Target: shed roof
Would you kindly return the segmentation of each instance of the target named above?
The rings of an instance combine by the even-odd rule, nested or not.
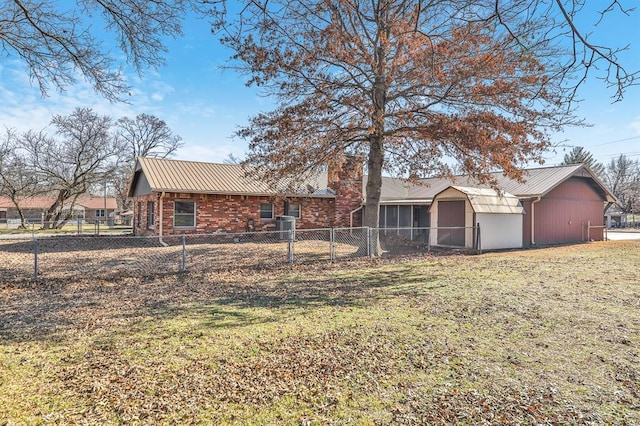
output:
[[[524,210],[518,198],[512,194],[508,193],[499,193],[495,190],[490,188],[483,188],[456,186],[451,187],[460,192],[466,196],[472,206],[473,210],[477,213],[502,214],[523,214]]]
[[[130,187],[129,195],[133,195],[134,188],[141,173],[145,176],[152,191],[159,192],[203,193],[216,194],[255,195],[268,195],[281,194],[307,196],[326,198],[334,198],[335,194],[327,188],[327,173],[322,173],[295,181],[283,180],[277,184],[275,189],[265,182],[247,176],[245,168],[240,165],[201,162],[142,157],[137,159],[136,171]]]

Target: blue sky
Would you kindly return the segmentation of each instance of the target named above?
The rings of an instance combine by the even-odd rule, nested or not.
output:
[[[245,142],[230,138],[237,127],[246,124],[248,117],[262,111],[270,110],[274,104],[268,99],[260,96],[256,90],[245,86],[244,77],[220,68],[232,53],[221,48],[206,21],[192,18],[186,22],[183,38],[168,41],[167,65],[156,70],[149,70],[141,77],[133,73],[127,75],[132,88],[128,104],[114,104],[104,100],[87,85],[82,83],[69,88],[64,94],[53,91],[44,99],[37,88],[32,85],[22,63],[10,57],[3,57],[0,64],[0,125],[21,130],[45,128],[53,114],[69,114],[75,107],[91,107],[97,112],[117,118],[124,116],[133,117],[140,113],[152,114],[166,121],[172,130],[183,138],[185,145],[174,157],[178,159],[223,162],[231,154],[242,159],[246,148]],[[559,147],[547,153],[545,165],[557,165],[572,146],[584,146],[597,160],[606,163],[622,152],[633,159],[640,159],[640,86],[628,89],[623,101],[612,103],[613,89],[607,89],[603,83],[593,76],[577,93],[582,100],[576,112],[593,127],[570,129],[554,136],[553,140]],[[628,17],[603,24],[594,30],[598,41],[620,45],[631,44],[630,50],[621,56],[626,66],[634,71],[640,69],[640,11],[636,10]],[[587,16],[587,25],[594,19]]]

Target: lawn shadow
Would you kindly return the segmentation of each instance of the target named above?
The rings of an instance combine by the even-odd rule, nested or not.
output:
[[[328,306],[347,307],[367,307],[390,297],[415,297],[427,295],[436,284],[436,278],[410,274],[411,265],[400,265],[387,271],[356,266],[353,272],[335,272],[323,270],[312,273],[303,264],[295,268],[287,267],[248,274],[241,270],[224,276],[220,274],[186,273],[144,277],[123,276],[119,278],[87,277],[75,280],[53,280],[17,287],[0,288],[6,295],[0,309],[0,341],[9,342],[60,340],[76,332],[90,333],[130,326],[140,321],[164,321],[179,317],[192,315],[212,327],[218,328],[246,326],[269,321],[276,321],[297,311]],[[258,317],[250,311],[257,307],[262,311]],[[274,316],[268,313],[268,309],[274,309]]]

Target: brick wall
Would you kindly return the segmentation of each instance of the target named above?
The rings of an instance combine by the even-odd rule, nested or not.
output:
[[[140,236],[155,235],[158,233],[159,219],[159,205],[158,201],[161,195],[157,193],[153,193],[147,195],[135,197],[133,204],[134,215],[133,218],[133,229],[134,235]],[[147,223],[148,213],[148,202],[154,202],[154,207],[155,219],[153,227],[149,228]]]
[[[363,200],[362,190],[363,180],[363,163],[350,156],[344,164],[340,167],[331,167],[328,172],[328,186],[336,192],[335,225],[337,227],[361,226],[362,222],[362,211],[358,209],[362,206]],[[353,224],[351,222],[353,215]]]
[[[268,231],[275,230],[276,224],[275,217],[284,215],[284,199],[272,197],[263,197],[232,195],[203,194],[166,193],[162,201],[162,213],[163,217],[162,230],[163,235],[226,232]],[[322,228],[342,225],[337,225],[335,219],[335,209],[336,201],[332,198],[291,198],[287,200],[291,204],[300,204],[300,218],[296,220],[296,227],[300,229]],[[134,234],[139,235],[157,235],[160,231],[159,224],[160,212],[160,194],[151,194],[134,198]],[[175,201],[195,202],[196,227],[174,228],[174,205]],[[147,227],[147,206],[149,201],[154,201],[156,219],[155,226],[152,230]],[[260,205],[264,203],[273,203],[273,219],[260,219]],[[137,217],[141,217],[140,224]],[[137,214],[140,207],[140,216]]]
[[[161,230],[163,235],[226,232],[267,231],[276,229],[276,217],[285,215],[285,199],[280,197],[179,193],[166,193],[162,199],[159,193],[135,197],[133,205],[134,211],[133,223],[135,235],[158,235]],[[296,228],[304,229],[357,226],[361,226],[361,211],[356,211],[362,206],[362,163],[351,159],[338,168],[334,167],[329,170],[329,187],[336,192],[335,198],[319,198],[303,197],[286,199],[291,204],[300,204],[300,217],[296,221]],[[176,201],[195,203],[195,227],[174,227],[174,207]],[[273,203],[273,219],[260,219],[260,205],[264,203]],[[155,222],[150,228],[147,223],[149,201],[154,203]],[[160,223],[160,214],[162,210],[162,223]]]

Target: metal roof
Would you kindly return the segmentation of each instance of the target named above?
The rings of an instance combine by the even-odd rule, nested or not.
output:
[[[562,183],[572,177],[582,177],[591,180],[595,189],[609,202],[613,202],[617,199],[606,187],[595,174],[582,164],[536,168],[524,170],[523,181],[521,182],[507,177],[500,173],[493,173],[492,177],[496,179],[497,189],[513,195],[520,199],[542,197]],[[480,185],[468,176],[456,176],[451,179],[441,178],[432,178],[424,179],[418,184],[411,183],[395,178],[383,178],[381,200],[406,199],[425,200],[431,200],[439,193],[450,186],[460,186],[476,188],[490,188],[487,184]]]
[[[246,195],[293,195],[332,198],[336,195],[328,186],[326,172],[294,181],[284,180],[278,183],[275,188],[262,181],[247,176],[245,168],[241,165],[212,163],[152,158],[139,158],[136,167],[136,173],[130,187],[130,195],[139,178],[139,174],[143,173],[152,191],[157,192],[208,193]],[[506,177],[501,173],[491,174],[497,183],[495,190],[509,193],[520,199],[542,197],[566,180],[572,177],[582,177],[589,180],[606,201],[614,202],[616,199],[595,174],[582,164],[564,166],[544,167],[525,170],[522,182]],[[410,183],[400,178],[382,177],[381,200],[383,204],[416,202],[429,204],[438,193],[451,186],[459,186],[471,188],[490,188],[488,184],[480,185],[468,176],[456,176],[451,179],[441,178],[424,179],[417,183]],[[362,185],[362,193],[366,196],[366,176]]]
[[[509,193],[499,193],[495,190],[490,188],[479,188],[473,187],[451,186],[456,190],[466,195],[466,196],[476,213],[505,214],[523,214],[524,210],[520,202],[519,198]]]
[[[106,204],[108,209],[117,209],[117,200],[113,197],[103,197],[79,196],[75,202],[76,209],[78,208],[93,209],[104,209]],[[52,196],[38,196],[34,197],[22,197],[17,200],[21,208],[26,209],[47,209],[54,203],[56,198]],[[9,197],[0,197],[0,208],[4,209],[15,208],[15,206]],[[70,203],[68,200],[62,205],[67,205]]]
[[[269,196],[281,194],[320,197],[325,198],[334,198],[335,194],[327,188],[327,174],[323,173],[298,181],[284,180],[278,183],[275,188],[263,181],[249,177],[244,167],[236,164],[225,164],[141,157],[137,160],[136,173],[130,187],[130,195],[139,177],[139,172],[143,173],[149,184],[150,188],[153,192],[171,192],[194,193],[248,195],[261,196]]]

